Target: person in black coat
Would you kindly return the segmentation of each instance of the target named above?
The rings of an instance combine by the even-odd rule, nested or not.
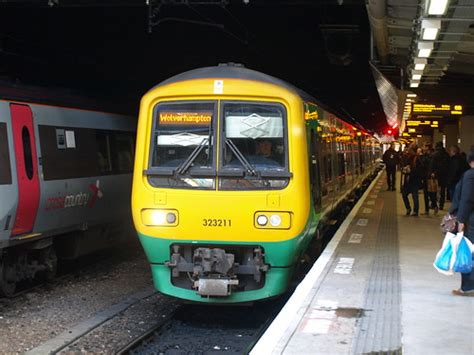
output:
[[[393,142],[391,143],[389,148],[384,153],[382,158],[385,164],[386,168],[387,180],[388,190],[395,191],[395,183],[396,169],[399,162],[399,156],[397,151],[395,151]]]
[[[419,155],[420,168],[421,174],[421,186],[423,190],[424,201],[425,211],[425,215],[429,215],[430,208],[434,210],[436,215],[438,211],[437,202],[437,197],[436,199],[437,192],[428,191],[428,182],[430,177],[430,173],[429,171],[431,163],[431,145],[427,143],[423,146],[421,155]]]
[[[474,150],[472,150],[468,155],[467,160],[470,167],[464,174],[461,180],[456,187],[453,202],[450,211],[456,215],[458,223],[458,232],[464,232],[464,236],[474,243]],[[452,291],[454,295],[470,296],[474,297],[474,270],[469,273],[462,273],[462,279],[460,289]]]
[[[422,176],[421,166],[420,164],[419,157],[413,149],[414,148],[410,148],[410,151],[405,163],[409,163],[403,167],[402,171],[405,175],[405,179],[402,188],[402,195],[403,201],[407,210],[406,215],[419,216],[419,204],[418,191],[421,186]],[[408,197],[411,193],[413,200],[413,214],[412,211]]]
[[[436,143],[435,147],[435,151],[432,156],[431,163],[430,171],[433,176],[437,179],[439,187],[439,209],[443,210],[446,196],[447,181],[449,160],[449,155],[444,147],[442,141]]]
[[[466,157],[462,155],[458,146],[454,145],[450,147],[450,158],[448,166],[447,182],[447,186],[451,202],[453,199],[455,187],[458,182],[465,171],[469,169],[469,166],[466,160]]]

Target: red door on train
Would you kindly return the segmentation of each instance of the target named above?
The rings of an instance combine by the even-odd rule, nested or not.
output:
[[[38,165],[32,112],[29,106],[18,104],[10,104],[13,133],[14,148],[15,152],[18,187],[18,204],[15,221],[12,231],[12,235],[18,235],[27,233],[32,231],[36,217],[40,196],[40,190],[38,172]]]

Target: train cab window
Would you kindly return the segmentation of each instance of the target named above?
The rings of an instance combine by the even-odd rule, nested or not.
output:
[[[11,184],[12,182],[11,169],[9,152],[8,141],[7,130],[6,123],[0,123],[0,185]]]
[[[31,139],[30,134],[28,129],[25,125],[22,129],[22,140],[24,157],[25,171],[26,175],[30,181],[33,177],[33,172],[34,174],[33,167],[33,162],[31,146]]]
[[[194,188],[214,188],[215,182],[215,152],[214,145],[216,140],[214,127],[216,114],[216,103],[207,101],[176,102],[161,103],[156,106],[154,112],[154,128],[151,140],[150,162],[149,169],[145,172],[151,185],[159,187]]]
[[[286,143],[286,110],[281,104],[246,102],[224,102],[222,106],[222,125],[221,138],[222,150],[219,173],[221,189],[279,189],[286,186],[289,179]]]

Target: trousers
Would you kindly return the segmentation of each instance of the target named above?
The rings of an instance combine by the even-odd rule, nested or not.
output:
[[[395,188],[396,176],[396,166],[388,166],[386,167],[387,181],[388,189],[393,189]]]
[[[409,202],[408,195],[410,194],[412,195],[413,203],[413,212],[418,214],[419,210],[418,186],[414,185],[404,185],[402,189],[402,195],[403,201],[407,210],[407,211],[411,211],[410,200]]]

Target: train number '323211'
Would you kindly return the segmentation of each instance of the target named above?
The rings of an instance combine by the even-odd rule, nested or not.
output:
[[[202,225],[205,227],[231,227],[232,222],[231,219],[213,219],[205,218],[204,220],[203,218]]]

